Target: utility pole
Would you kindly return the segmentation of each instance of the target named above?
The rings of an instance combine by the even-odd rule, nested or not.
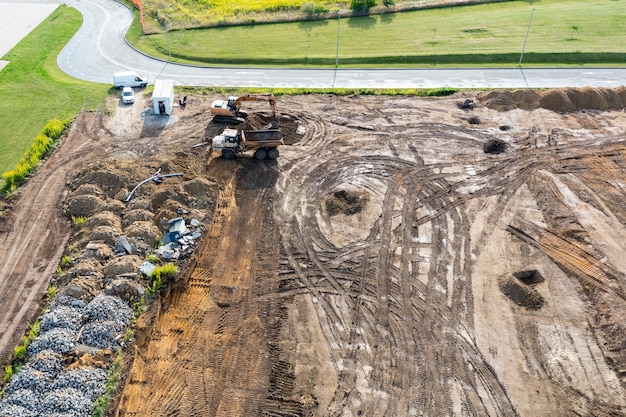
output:
[[[532,21],[535,10],[535,8],[532,8],[531,14],[527,30],[525,38],[522,49],[518,66],[521,67],[523,56],[526,44],[531,26]]]

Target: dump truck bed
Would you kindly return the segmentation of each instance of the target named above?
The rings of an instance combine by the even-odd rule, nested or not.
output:
[[[271,147],[275,147],[283,145],[283,141],[281,131],[276,129],[272,129],[268,130],[258,130],[242,131],[241,134],[242,140],[246,147],[251,148],[263,146]]]

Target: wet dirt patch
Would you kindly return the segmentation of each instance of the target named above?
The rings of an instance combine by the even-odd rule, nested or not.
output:
[[[499,278],[499,287],[501,292],[515,303],[520,306],[524,307],[528,309],[535,310],[542,308],[545,302],[544,298],[533,288],[514,278],[514,277],[509,276]]]
[[[501,140],[497,139],[491,139],[484,144],[483,147],[484,152],[490,154],[499,154],[505,152],[507,146],[505,142]]]
[[[345,190],[339,190],[328,196],[325,201],[325,207],[328,214],[330,217],[340,214],[344,214],[349,216],[361,212],[369,200],[369,195],[366,193],[361,193]]]

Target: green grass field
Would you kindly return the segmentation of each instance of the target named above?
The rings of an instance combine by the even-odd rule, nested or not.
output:
[[[103,106],[110,86],[83,82],[70,77],[61,72],[56,63],[57,56],[63,47],[79,28],[82,22],[82,15],[75,9],[62,5],[6,55],[2,59],[11,61],[0,73],[0,96],[4,98],[0,103],[0,174],[13,168],[23,154],[31,145],[37,135],[49,120],[71,118],[83,109],[94,109]]]
[[[626,2],[611,0],[595,0],[591,2],[576,0],[531,0],[434,9],[364,17],[302,22],[170,31],[169,39],[172,61],[191,64],[214,65],[287,66],[292,67],[335,66],[337,40],[339,37],[339,63],[340,67],[379,66],[395,67],[480,66],[517,66],[532,13],[533,17],[526,46],[523,63],[530,66],[574,65],[621,66],[626,62],[626,30]],[[136,31],[128,37],[137,48],[151,55],[168,60],[168,45],[166,33],[138,37]]]
[[[524,65],[608,65],[623,66],[626,61],[624,50],[626,34],[622,29],[626,23],[626,2],[611,0],[597,0],[590,2],[567,0],[528,0],[365,17],[291,23],[196,30],[173,31],[169,33],[172,52],[175,61],[209,65],[281,65],[294,67],[334,66],[338,31],[339,35],[339,63],[341,67],[358,66],[423,67],[454,66],[512,66],[517,65],[533,7],[535,10],[524,56]],[[0,126],[0,173],[12,169],[49,120],[71,118],[83,109],[101,109],[111,86],[80,81],[63,74],[55,64],[58,53],[81,25],[81,15],[74,9],[62,5],[3,59],[11,61],[0,73],[0,94],[5,98],[0,104],[2,119]],[[149,54],[167,58],[167,42],[165,34],[139,37],[139,25],[135,22],[128,37]],[[433,91],[410,94],[442,94],[446,92]],[[379,94],[383,91],[370,91],[363,94]]]

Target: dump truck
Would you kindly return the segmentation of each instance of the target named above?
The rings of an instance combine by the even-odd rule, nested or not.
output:
[[[254,157],[258,160],[263,160],[267,159],[274,160],[279,156],[279,152],[277,148],[283,144],[282,134],[279,129],[259,130],[239,130],[231,128],[227,128],[219,135],[214,137],[212,141],[212,150],[220,154],[223,159],[233,159],[237,154],[241,154],[248,151],[254,151]]]
[[[244,122],[248,115],[246,112],[241,110],[241,104],[245,101],[264,101],[268,102],[272,111],[272,116],[276,118],[276,104],[274,95],[270,93],[268,94],[245,94],[238,96],[232,96],[225,100],[217,100],[213,101],[210,110],[211,114],[213,114],[213,121],[217,123],[221,123],[238,124]]]

